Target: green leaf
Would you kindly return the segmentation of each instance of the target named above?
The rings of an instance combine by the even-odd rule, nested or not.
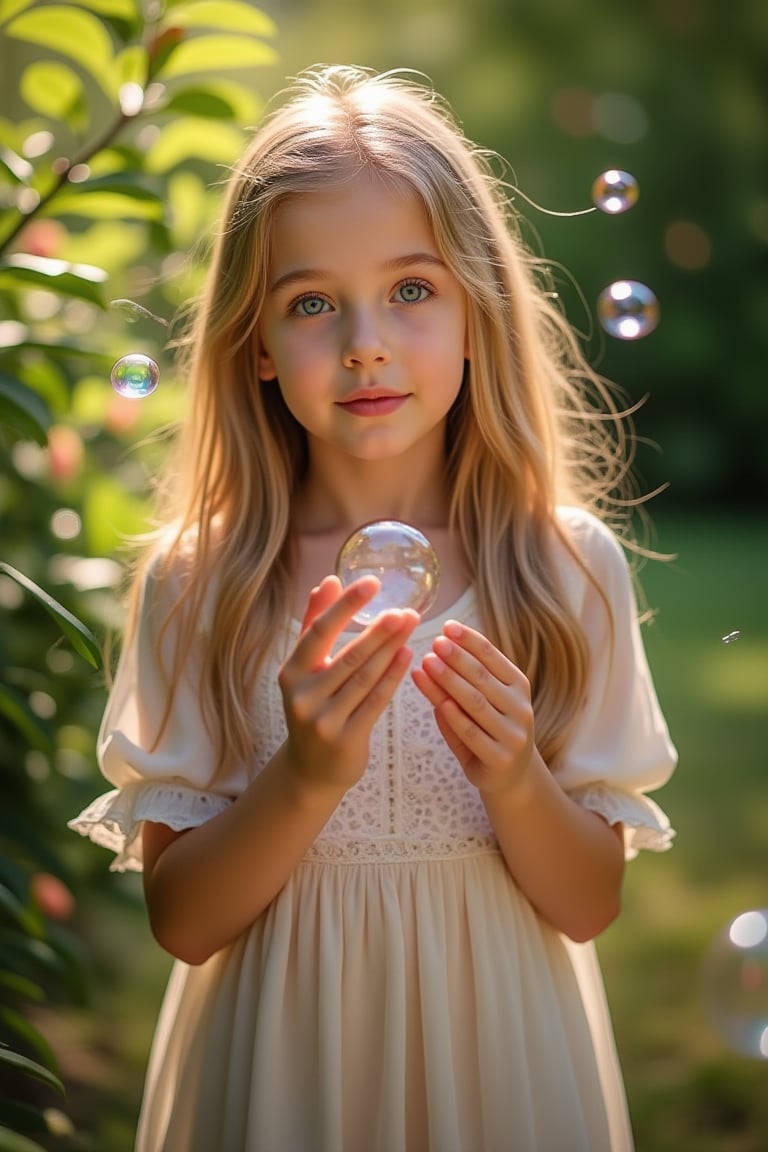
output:
[[[52,729],[44,719],[37,716],[31,709],[25,697],[10,686],[0,682],[0,713],[8,719],[34,748],[53,755],[55,748],[55,742]]]
[[[182,3],[174,7],[169,20],[174,26],[189,27],[207,27],[227,30],[260,37],[276,35],[276,27],[271,18],[261,11],[237,0],[196,0],[192,3]]]
[[[137,83],[143,88],[147,83],[149,64],[147,48],[142,44],[133,44],[124,49],[115,59],[119,87],[127,83]]]
[[[64,5],[60,6],[41,5],[18,15],[6,26],[5,35],[58,52],[79,64],[88,74],[94,77],[108,95],[114,96],[114,74],[112,68],[113,48],[111,38],[104,24],[94,15],[81,9]]]
[[[41,987],[29,979],[14,972],[0,970],[0,987],[8,990],[24,998],[40,1003],[45,1001],[45,993]]]
[[[199,117],[217,119],[233,119],[235,110],[232,104],[209,89],[201,88],[187,88],[174,92],[170,99],[164,107],[163,112],[181,113]]]
[[[159,188],[148,184],[143,174],[124,171],[120,171],[90,178],[75,187],[78,196],[83,196],[106,192],[121,196],[126,196],[141,201],[160,200]]]
[[[70,67],[59,61],[38,61],[29,65],[22,74],[20,84],[21,95],[31,109],[51,119],[58,120],[66,120],[82,93],[82,80]]]
[[[243,136],[240,130],[233,125],[219,124],[214,127],[207,120],[188,118],[173,121],[163,128],[148,150],[145,160],[147,169],[152,172],[166,172],[192,158],[217,163],[230,164],[242,151]]]
[[[101,653],[98,642],[92,632],[80,621],[45,591],[23,574],[4,562],[0,562],[0,570],[13,579],[22,587],[33,595],[46,609],[54,619],[75,650],[94,668],[99,669],[102,665]]]
[[[0,912],[4,913],[28,934],[42,936],[42,921],[36,913],[22,903],[4,884],[0,883]]]
[[[0,1127],[0,1152],[45,1152],[45,1149],[38,1143],[27,1138],[4,1127]]]
[[[44,400],[35,392],[21,381],[5,373],[0,373],[0,425],[4,424],[11,427],[22,437],[32,439],[42,446],[47,445],[47,434],[53,422],[51,412]]]
[[[22,903],[26,904],[30,897],[31,888],[29,878],[25,871],[15,863],[7,859],[0,853],[0,883],[4,884]]]
[[[34,0],[0,0],[0,26],[10,20],[19,13],[30,7]]]
[[[275,62],[278,56],[272,47],[261,42],[236,36],[214,35],[197,37],[180,43],[168,60],[160,75],[165,79],[197,73],[212,73],[265,66]]]
[[[65,362],[73,358],[86,359],[90,369],[96,368],[109,371],[114,359],[103,352],[92,347],[81,339],[61,337],[56,342],[26,338],[23,341],[24,348],[40,351],[44,356],[49,357],[60,363]],[[12,343],[8,342],[7,347],[17,347],[22,341]]]
[[[4,928],[0,928],[0,956],[5,958],[1,961],[5,967],[25,968],[30,964],[39,965],[60,976],[63,970],[62,960],[46,941],[24,935],[16,931],[10,932]]]
[[[154,198],[138,198],[133,191],[125,194],[109,191],[93,190],[87,195],[82,194],[88,185],[84,184],[76,190],[73,186],[72,191],[59,193],[46,209],[46,216],[51,218],[72,217],[94,220],[161,220],[164,213],[164,206],[161,200]]]
[[[135,24],[139,19],[141,15],[135,0],[78,0],[78,6],[90,10],[102,16]]]
[[[23,1132],[27,1134],[49,1134],[50,1130],[46,1121],[45,1112],[39,1108],[29,1104],[0,1097],[0,1127],[4,1126],[14,1131]]]
[[[43,1035],[20,1013],[12,1009],[0,1006],[0,1022],[24,1040],[34,1051],[37,1057],[48,1070],[55,1074],[59,1072],[58,1062],[50,1045]]]
[[[72,263],[62,260],[17,253],[0,259],[0,288],[4,283],[12,286],[43,288],[71,298],[84,300],[106,310],[106,302],[98,285],[106,281],[109,276],[105,270],[96,266]]]
[[[14,1068],[19,1071],[24,1072],[42,1081],[58,1091],[63,1095],[65,1091],[63,1083],[58,1076],[39,1063],[6,1048],[0,1046],[0,1063]]]

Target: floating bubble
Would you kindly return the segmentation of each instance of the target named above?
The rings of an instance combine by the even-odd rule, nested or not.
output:
[[[410,608],[422,613],[428,610],[436,597],[439,581],[439,564],[433,548],[425,536],[412,526],[396,520],[377,520],[364,525],[351,535],[340,550],[335,571],[344,587],[363,576],[374,575],[381,581],[381,588],[375,597],[361,608],[354,618],[358,623],[367,624],[388,608]]]
[[[722,643],[727,644],[733,643],[735,641],[739,638],[741,634],[740,630],[735,630],[727,634],[722,637]]]
[[[624,171],[616,169],[610,169],[598,176],[592,185],[592,201],[603,212],[613,215],[620,214],[630,209],[636,204],[639,194],[639,188],[636,179],[630,174]]]
[[[159,381],[159,368],[155,361],[146,355],[138,353],[132,353],[118,359],[112,367],[110,379],[113,388],[118,394],[131,399],[142,399],[152,394],[157,388]]]
[[[707,1008],[714,1027],[720,1036],[733,1050],[754,1059],[768,1059],[768,909],[746,911],[739,915],[715,937],[705,958],[703,973],[703,989]]]
[[[656,328],[659,320],[659,307],[657,299],[652,290],[640,282],[629,280],[619,280],[610,285],[600,294],[597,304],[598,317],[602,326],[610,335],[623,340],[633,340],[646,336]]]

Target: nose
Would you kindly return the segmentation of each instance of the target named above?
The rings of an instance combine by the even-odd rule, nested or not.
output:
[[[360,310],[350,317],[349,325],[345,337],[342,352],[342,364],[347,368],[366,367],[390,363],[391,353],[381,323],[367,310]]]

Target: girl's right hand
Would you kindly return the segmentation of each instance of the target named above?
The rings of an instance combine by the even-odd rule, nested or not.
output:
[[[376,577],[364,577],[344,589],[336,576],[328,576],[311,592],[297,645],[280,669],[278,679],[283,698],[288,734],[285,750],[288,763],[303,785],[349,789],[360,779],[367,767],[371,729],[393,696],[410,663],[412,652],[404,645],[420,618],[413,610],[390,610],[383,613],[332,656],[333,645],[353,616],[380,589]]]

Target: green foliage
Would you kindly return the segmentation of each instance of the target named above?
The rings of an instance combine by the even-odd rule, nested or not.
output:
[[[179,393],[164,344],[172,317],[196,290],[198,273],[186,252],[212,221],[215,206],[209,189],[242,149],[244,127],[255,120],[261,107],[253,89],[253,70],[274,59],[270,18],[240,0],[141,5],[137,0],[78,0],[77,5],[0,0],[0,37],[18,53],[20,116],[0,121],[0,755],[3,792],[0,819],[0,1152],[39,1150],[52,1135],[77,1143],[76,1121],[52,1105],[76,1071],[62,1069],[38,1022],[45,1002],[82,1001],[88,986],[88,963],[78,952],[77,938],[61,921],[86,914],[82,880],[107,862],[63,827],[93,793],[95,732],[105,696],[102,645],[117,616],[119,566],[114,556],[128,536],[144,529],[146,473],[154,457],[139,460],[133,441],[175,418]],[[140,348],[162,364],[162,390],[142,407],[109,389],[109,370],[117,356]]]

